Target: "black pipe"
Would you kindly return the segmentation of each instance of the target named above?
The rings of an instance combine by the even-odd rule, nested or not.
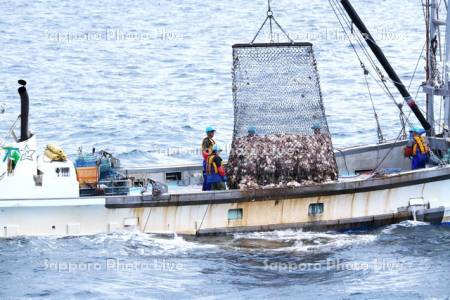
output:
[[[389,77],[393,82],[396,87],[407,103],[423,127],[428,133],[431,130],[431,126],[421,112],[415,101],[411,96],[404,84],[403,84],[385,56],[381,49],[377,44],[367,28],[351,4],[349,0],[341,0],[341,3],[354,24],[359,30],[376,57],[385,70]]]
[[[25,86],[26,84],[27,83],[23,80],[19,80],[19,84],[23,85],[18,89],[18,90],[21,100],[21,136],[20,141],[22,142],[28,140],[31,136],[31,135],[28,128],[29,124],[29,97]]]

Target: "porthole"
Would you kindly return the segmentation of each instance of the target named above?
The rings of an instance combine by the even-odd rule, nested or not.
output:
[[[309,216],[316,216],[324,213],[324,204],[322,203],[312,203],[314,204],[310,204],[308,212]]]
[[[241,208],[239,209],[232,209],[228,210],[228,220],[241,220],[243,217],[243,209]]]

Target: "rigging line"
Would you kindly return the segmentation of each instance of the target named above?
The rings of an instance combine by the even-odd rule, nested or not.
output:
[[[273,29],[272,22],[273,14],[271,9],[270,0],[268,0],[268,8],[267,15],[269,18],[270,35],[270,42],[273,42]]]
[[[396,103],[395,98],[393,95],[390,91],[389,87],[387,87],[386,83],[386,76],[385,78],[383,74],[378,74],[380,78],[380,79],[388,92],[392,98],[395,102],[397,105],[397,101]],[[397,82],[389,78],[387,78],[389,81],[395,84],[396,83],[405,87],[405,86],[403,83],[399,82]],[[367,53],[367,49],[365,47],[365,45],[362,45],[362,46],[366,51]],[[374,68],[378,70],[379,70],[378,67],[375,66]],[[376,47],[380,47],[375,43],[375,41],[371,40],[378,46]],[[417,98],[417,94],[415,98]],[[404,102],[405,102],[404,98],[403,101]],[[370,54],[365,54],[368,55]],[[372,62],[373,64],[373,59]],[[419,58],[420,60],[420,57]]]
[[[390,90],[389,89],[384,81],[380,78],[383,83],[383,86],[377,81],[369,71],[369,73],[371,76],[375,81],[387,94],[392,100],[400,111],[400,116],[405,116],[404,112],[403,111],[402,106],[399,106]],[[364,65],[359,55],[344,26],[343,25],[341,20],[337,14],[335,8],[331,2],[331,0],[329,2],[338,20],[352,47],[360,62],[361,66],[365,66]],[[376,129],[380,128],[379,123],[377,116],[376,117],[377,124],[378,128]],[[374,107],[373,102],[371,98],[373,107]],[[376,65],[374,69],[377,69]],[[374,108],[375,113],[376,115],[376,112]],[[340,15],[342,16],[342,12]],[[372,63],[372,67],[374,67],[373,65]],[[380,140],[380,136],[379,134],[379,138]],[[379,133],[379,131],[376,132]],[[367,58],[367,53],[366,56]],[[367,78],[366,81],[367,83]],[[370,94],[370,89],[369,92]],[[403,131],[403,126],[402,129]]]
[[[196,228],[196,237],[200,236],[199,235],[199,233],[203,224],[204,220],[209,209],[210,205],[212,205],[212,199],[208,205],[207,203],[207,207],[203,216],[200,224],[198,228],[197,230]]]
[[[143,231],[145,234],[147,226],[152,210],[153,207],[150,207],[149,213],[147,217]]]
[[[338,20],[352,47],[359,60],[361,65],[364,65],[358,52],[344,26],[339,15],[345,20],[345,16],[342,11],[338,14],[334,6],[340,7],[335,3],[333,6],[332,0],[329,0],[330,5],[332,8]],[[383,79],[384,79],[384,75],[380,75],[381,71],[379,69],[373,61],[369,62],[375,70],[384,87],[381,87],[392,100],[399,109],[401,114],[404,114],[402,109],[398,104],[395,99],[395,98]],[[370,55],[367,51],[362,43],[360,41],[359,46],[366,50],[365,56],[370,60],[371,60],[371,56]],[[380,84],[377,79],[375,79],[371,73],[370,74],[377,84],[381,85]],[[347,21],[347,26],[349,26],[349,24]]]
[[[365,55],[368,59],[373,68],[377,71],[377,74],[384,87],[384,89],[388,96],[389,96],[400,111],[403,116],[404,114],[402,107],[396,102],[395,98],[386,83],[386,79],[379,69],[366,48],[360,37],[353,32],[353,36],[358,40],[358,43],[365,53]],[[349,36],[338,15],[334,7],[331,2],[333,0],[329,0],[329,1],[338,20],[351,45],[358,57],[361,63],[361,59]],[[342,7],[339,14],[343,18],[349,28],[351,26],[348,19],[346,20],[344,12]],[[416,93],[416,98],[417,98],[420,87],[419,87]],[[410,126],[409,117],[406,120]],[[376,42],[372,40],[373,43],[379,47]],[[402,103],[405,103],[405,99],[403,99]],[[338,8],[341,6],[335,4]],[[377,83],[380,82],[374,78]],[[404,86],[403,82],[398,84],[400,84]],[[337,4],[336,0],[333,2]],[[395,81],[389,80],[393,83]],[[371,74],[372,78],[374,76]],[[411,113],[410,111],[408,117]]]
[[[272,20],[274,18],[269,18],[270,35],[270,41],[271,43],[275,40],[273,40],[273,35]]]
[[[441,127],[442,127],[444,126],[441,126],[442,122],[441,123],[442,117],[442,111],[443,103],[443,99],[442,97],[440,102],[439,109],[439,120],[438,118],[439,122],[438,127],[439,132],[441,131]],[[443,128],[442,129],[443,132]]]
[[[441,40],[441,32],[439,24],[437,27],[438,34],[439,46],[439,52],[440,60],[441,62],[443,57],[442,54],[442,46],[440,42]],[[436,10],[436,19],[439,20],[439,7],[441,3],[441,1],[440,1]]]
[[[391,82],[399,84],[404,86],[404,84],[400,82],[396,82],[389,78],[390,77],[386,78],[382,72],[379,68],[374,60],[368,51],[365,44],[362,40],[362,39],[366,40],[367,39],[363,37],[360,32],[354,33],[356,32],[352,31],[352,35],[357,39],[359,45],[365,54],[372,66],[379,74],[380,80],[384,81],[387,79],[391,81]],[[346,17],[345,12],[342,7],[338,6],[340,9],[340,15],[344,17],[344,19],[346,18],[346,20],[347,26],[351,27],[352,21]],[[372,39],[369,40],[380,49],[382,48]]]
[[[273,42],[273,26],[272,21],[273,21],[292,44],[294,42],[287,33],[277,21],[273,15],[273,13],[271,9],[270,0],[268,0],[268,6],[267,15],[263,23],[260,27],[250,44],[253,44],[263,28],[267,22],[267,20],[269,20],[270,32],[270,42]]]
[[[329,0],[329,3],[332,8],[332,9],[336,16],[338,21],[340,24],[344,32],[348,39],[350,44],[358,59],[361,65],[363,65],[363,63],[359,54],[356,49],[355,45],[354,45],[341,20],[338,15],[336,10],[333,4],[333,0]]]
[[[400,131],[399,135],[397,137],[394,141],[393,145],[392,146],[383,158],[377,165],[374,169],[374,171],[373,173],[377,172],[382,163],[383,163],[393,150],[395,146],[395,145],[399,140],[400,138],[403,134],[403,127]],[[409,123],[409,119],[411,115],[411,110],[406,117],[406,118],[405,122]]]
[[[365,38],[360,34],[356,34],[352,31],[353,36],[356,38],[359,45],[365,55],[368,59],[370,64],[377,74],[384,87],[385,88],[382,88],[386,93],[391,98],[394,103],[400,110],[402,113],[402,111],[395,98],[386,83],[386,78],[375,62],[370,54],[367,49],[365,43],[361,40]],[[344,10],[339,6],[340,10],[340,14],[346,21],[348,27],[351,27],[352,21],[347,18],[346,17]],[[375,45],[379,46],[373,41]],[[374,78],[377,83],[379,82]],[[404,98],[402,102],[405,102]]]
[[[410,80],[410,82],[408,86],[408,90],[409,90],[415,77],[418,67],[423,56],[423,53],[426,47],[426,42],[425,42],[418,59],[416,64],[415,67],[414,71]]]
[[[358,36],[354,36],[359,39],[359,44],[365,53],[365,55],[369,60],[370,64],[377,74],[378,78],[382,83],[383,87],[381,87],[381,86],[377,79],[371,74],[371,76],[377,83],[393,101],[397,107],[398,105],[394,96],[390,90],[386,83],[386,78],[377,65],[373,60],[370,54],[367,50],[365,46],[362,42]]]
[[[394,96],[387,86],[386,84],[381,84],[377,78],[371,73],[368,73],[377,84],[380,88],[380,89],[384,91],[388,97],[392,100],[399,110],[400,111],[400,115],[404,116],[405,114],[403,110],[403,107],[398,105],[400,104],[396,102],[396,101]],[[400,103],[401,104],[403,105],[403,103]]]
[[[375,106],[372,96],[369,83],[367,79],[368,73],[369,73],[365,68],[364,70],[364,76],[366,84],[368,90],[369,96],[371,102],[377,127],[377,134],[379,142],[380,143],[382,143],[384,140],[383,134],[381,128],[377,112]]]
[[[257,32],[253,39],[250,43],[251,44],[253,44],[256,39],[259,35],[261,31],[265,25],[267,21],[269,18],[269,16],[267,16],[263,23]]]
[[[377,65],[367,49],[365,44],[362,40],[362,39],[366,40],[365,39],[357,30],[355,35],[355,31],[353,29],[353,23],[347,15],[343,8],[337,2],[337,0],[334,0],[339,11],[339,13],[348,27],[349,28],[351,28],[351,32],[352,34],[355,38],[358,44],[376,72],[378,72],[382,80],[384,79],[384,75]],[[374,44],[376,44],[375,41]]]
[[[374,170],[374,174],[376,172],[381,165],[383,163],[393,150],[394,148],[394,143],[395,145],[402,135],[403,131],[403,127],[399,134],[395,140],[393,145],[389,150],[388,152],[376,167]],[[404,115],[405,118],[406,116],[405,123],[406,123],[411,126],[411,122],[409,120],[411,116],[412,112],[410,110],[407,116]],[[416,98],[420,90],[420,86],[419,86],[416,93]],[[431,149],[430,152],[432,153]]]
[[[274,17],[270,18],[273,19],[274,22],[283,33],[291,43],[295,43],[294,42],[287,33],[281,26]]]

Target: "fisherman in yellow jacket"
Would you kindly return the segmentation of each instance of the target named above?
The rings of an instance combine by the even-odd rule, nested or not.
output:
[[[428,163],[430,154],[430,150],[427,142],[425,138],[421,135],[424,132],[418,128],[412,128],[411,133],[411,138],[407,145],[405,149],[405,156],[410,157],[412,161],[412,168],[413,170],[425,168],[427,163]]]
[[[213,146],[217,143],[213,140],[216,130],[213,126],[208,126],[205,131],[207,135],[202,141],[202,147],[201,152],[202,150],[203,164],[203,185],[202,189],[203,191],[207,191],[211,190],[211,184],[207,182],[207,175],[206,173],[208,157],[212,154],[212,150]]]

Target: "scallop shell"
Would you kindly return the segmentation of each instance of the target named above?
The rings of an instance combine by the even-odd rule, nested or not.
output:
[[[238,138],[234,140],[227,167],[230,188],[249,189],[283,187],[298,187],[302,185],[314,184],[336,180],[337,176],[337,168],[332,145],[331,138],[326,134],[310,135],[288,134],[278,134],[273,135]]]

